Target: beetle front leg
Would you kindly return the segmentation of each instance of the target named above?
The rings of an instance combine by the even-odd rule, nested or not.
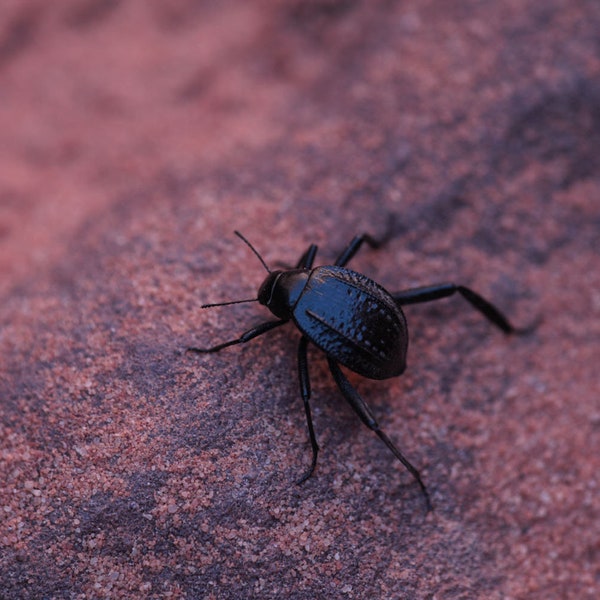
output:
[[[278,320],[265,322],[243,333],[239,338],[225,342],[209,348],[189,347],[185,351],[199,353],[210,353],[217,352],[224,348],[235,345],[247,342],[271,330],[288,322],[287,320]]]
[[[377,434],[380,438],[410,473],[419,485],[426,502],[427,511],[432,511],[432,506],[429,494],[422,480],[419,472],[404,456],[401,452],[381,429],[370,409],[362,398],[343,373],[336,361],[327,356],[331,372],[342,394],[359,417],[366,426]]]
[[[313,473],[316,466],[319,449],[314,430],[309,401],[311,394],[310,379],[309,379],[307,355],[307,345],[308,341],[306,337],[302,336],[299,343],[298,350],[298,372],[299,376],[300,390],[304,405],[308,428],[312,451],[312,460],[311,465],[307,472],[296,482],[299,485],[309,479]]]

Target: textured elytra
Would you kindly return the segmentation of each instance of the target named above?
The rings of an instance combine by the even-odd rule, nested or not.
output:
[[[356,373],[372,379],[384,379],[400,375],[405,370],[408,339],[407,325],[404,315],[391,296],[384,288],[365,276],[344,268],[333,266],[327,266],[314,269],[299,300],[294,309],[293,318],[299,329],[316,345],[327,354]]]

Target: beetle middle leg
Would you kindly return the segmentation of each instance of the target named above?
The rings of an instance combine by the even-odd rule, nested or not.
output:
[[[370,247],[377,248],[380,246],[380,242],[370,235],[365,233],[354,237],[345,249],[336,260],[335,265],[338,266],[343,267],[350,261],[360,248],[364,242],[368,243]]]
[[[370,409],[344,374],[335,360],[328,356],[327,358],[331,372],[342,394],[359,417],[364,424],[370,429],[375,432],[391,451],[394,455],[404,466],[408,470],[419,485],[426,502],[427,511],[433,510],[429,494],[422,480],[419,472],[404,456],[401,452],[381,429]]]
[[[304,405],[312,451],[312,459],[310,467],[302,477],[297,482],[298,486],[310,478],[313,473],[316,466],[319,447],[315,435],[309,402],[311,394],[310,380],[308,371],[307,350],[308,339],[302,335],[298,347],[298,369],[300,390]]]
[[[520,330],[514,327],[499,309],[480,295],[467,287],[450,283],[444,283],[409,289],[392,294],[392,296],[399,306],[410,304],[427,302],[436,300],[450,296],[457,292],[490,321],[507,334],[514,333],[522,333],[526,330]]]

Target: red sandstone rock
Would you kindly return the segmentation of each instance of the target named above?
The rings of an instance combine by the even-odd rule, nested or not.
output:
[[[67,1],[56,4],[6,1],[0,10],[0,132],[0,587],[5,598],[318,598],[597,598],[600,592],[599,412],[598,343],[600,336],[600,101],[597,3],[579,0],[472,2],[256,2],[250,3]],[[493,300],[519,324],[544,319],[532,336],[505,338],[458,299],[406,309],[411,338],[407,373],[382,383],[352,377],[390,436],[422,471],[436,509],[426,518],[418,487],[375,436],[363,427],[341,400],[318,352],[311,352],[312,404],[321,453],[315,477],[299,488],[293,482],[309,463],[310,452],[295,370],[296,332],[289,326],[244,346],[203,357],[184,355],[185,346],[227,340],[266,317],[256,304],[201,311],[201,303],[252,296],[265,275],[255,258],[231,233],[241,229],[271,264],[294,262],[310,241],[321,245],[320,260],[329,262],[356,232],[391,233],[384,249],[361,251],[352,265],[392,290],[446,280],[468,284]]]

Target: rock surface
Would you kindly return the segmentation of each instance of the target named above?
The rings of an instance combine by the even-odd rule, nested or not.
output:
[[[4,598],[465,598],[590,599],[600,597],[600,381],[598,374],[600,327],[600,6],[596,0],[418,2],[335,0],[237,2],[80,0],[7,0],[0,9],[0,480],[0,588]],[[329,263],[357,232],[388,236],[384,248],[360,251],[351,265],[391,290],[448,280],[469,285],[499,305],[519,325],[543,319],[529,336],[505,337],[457,298],[406,308],[411,338],[406,375],[377,382],[350,376],[388,434],[421,470],[436,509],[426,516],[418,487],[378,439],[357,420],[338,393],[319,352],[309,352],[315,427],[322,450],[314,477],[300,487],[293,483],[309,464],[310,450],[296,376],[297,333],[289,325],[241,347],[202,357],[184,354],[186,346],[222,342],[269,317],[261,306],[245,305],[199,310],[204,302],[252,297],[265,274],[255,257],[231,233],[242,230],[271,265],[293,264],[311,241],[320,245],[319,261]]]

